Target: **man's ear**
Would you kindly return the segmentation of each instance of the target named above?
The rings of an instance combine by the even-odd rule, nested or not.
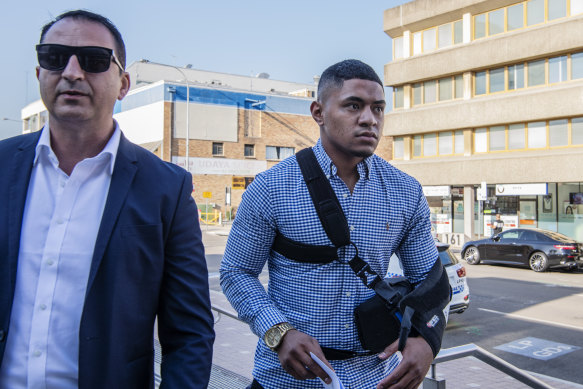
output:
[[[36,66],[36,74],[37,80],[39,79],[40,67],[41,66]]]
[[[319,126],[323,126],[324,124],[323,113],[323,109],[322,104],[318,101],[313,101],[311,104],[310,108],[311,114],[313,118]]]
[[[122,100],[125,97],[129,90],[131,85],[130,77],[128,72],[124,72],[121,76],[121,86],[120,91],[117,98],[118,100]]]

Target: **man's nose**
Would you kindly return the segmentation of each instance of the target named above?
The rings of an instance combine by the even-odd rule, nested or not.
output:
[[[372,110],[372,107],[365,107],[362,111],[360,116],[359,119],[359,125],[364,126],[374,126],[378,124],[377,118]]]
[[[62,72],[62,77],[69,80],[75,80],[82,79],[85,74],[82,68],[76,55],[71,55],[68,61],[66,66]]]

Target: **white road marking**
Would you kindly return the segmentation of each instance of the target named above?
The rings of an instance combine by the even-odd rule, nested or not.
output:
[[[486,312],[493,313],[514,318],[535,322],[557,326],[583,331],[583,327],[579,326],[550,321],[541,319],[533,318],[525,316],[502,312],[483,308],[477,308],[480,310]]]

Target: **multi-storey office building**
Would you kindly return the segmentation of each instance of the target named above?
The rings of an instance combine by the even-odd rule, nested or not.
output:
[[[393,61],[385,65],[385,84],[394,88],[394,110],[387,115],[384,134],[393,138],[393,164],[419,179],[424,186],[438,232],[460,233],[461,240],[489,233],[488,223],[494,211],[502,214],[507,226],[537,227],[560,232],[583,241],[583,100],[583,0],[455,0],[418,0],[384,11],[384,30],[393,40]],[[484,181],[488,190],[483,192],[477,190]]]
[[[142,60],[131,64],[128,68],[133,87],[126,97],[116,104],[114,116],[128,139],[150,150],[166,161],[170,161],[186,168],[188,159],[189,170],[193,175],[194,197],[198,204],[215,204],[223,213],[239,205],[243,191],[257,174],[298,151],[315,143],[319,136],[319,129],[311,116],[309,107],[315,97],[316,85],[273,80],[265,73],[252,77],[198,70],[190,67],[176,67]],[[40,130],[49,116],[40,99],[22,109],[24,132]],[[391,143],[385,140],[378,149],[382,155],[390,158]]]

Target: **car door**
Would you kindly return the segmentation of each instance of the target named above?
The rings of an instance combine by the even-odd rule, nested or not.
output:
[[[487,259],[498,262],[515,263],[520,261],[520,248],[518,243],[519,241],[520,230],[509,230],[498,235],[496,240],[492,239],[487,249]]]

